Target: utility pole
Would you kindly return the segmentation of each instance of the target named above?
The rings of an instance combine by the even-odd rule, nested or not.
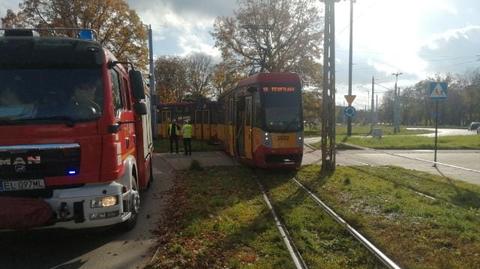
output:
[[[393,118],[394,124],[394,134],[400,132],[400,128],[399,126],[400,122],[399,107],[399,98],[398,85],[397,87],[398,81],[398,76],[402,75],[404,73],[399,72],[391,74],[395,76],[395,80],[394,99],[394,120]]]
[[[148,27],[148,33],[149,55],[149,75],[150,93],[151,99],[150,97],[151,107],[151,120],[153,137],[157,137],[158,132],[157,119],[157,95],[155,89],[155,82],[153,54],[153,39],[152,28],[150,24]]]
[[[328,174],[335,171],[336,165],[335,136],[335,114],[336,110],[335,99],[335,3],[340,0],[320,0],[325,3],[325,15],[324,38],[324,57],[323,75],[322,114],[322,138],[321,142],[322,160],[321,174]]]
[[[353,6],[354,0],[350,0],[350,34],[349,55],[349,73],[348,84],[349,82],[348,89],[348,95],[351,96],[352,94],[352,68],[353,62],[352,64],[353,54]],[[347,117],[347,136],[351,136],[352,134],[352,117]]]
[[[374,84],[375,86],[375,80],[373,75],[372,77],[372,86],[371,103],[371,133],[373,133],[373,129],[374,129],[376,123],[375,122],[375,112],[376,110],[374,100],[375,93],[375,89]]]

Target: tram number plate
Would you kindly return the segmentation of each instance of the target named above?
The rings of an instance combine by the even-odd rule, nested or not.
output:
[[[0,192],[14,191],[25,190],[44,189],[45,188],[45,184],[44,179],[31,179],[27,180],[4,180],[0,181]]]
[[[277,140],[278,139],[280,141],[288,141],[289,140],[289,136],[278,136]]]

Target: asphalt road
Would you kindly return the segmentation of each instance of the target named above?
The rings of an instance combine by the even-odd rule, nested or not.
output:
[[[460,136],[477,135],[476,131],[472,131],[465,129],[453,129],[439,128],[438,131],[438,136]],[[407,128],[407,130],[421,130],[431,132],[431,133],[424,134],[420,134],[417,136],[434,137],[435,135],[435,128]]]
[[[442,150],[438,151],[438,162],[442,163],[435,168],[433,165],[433,150],[338,150],[336,156],[337,164],[346,166],[357,165],[368,165],[375,166],[392,165],[414,170],[422,171],[480,185],[480,150]],[[321,156],[321,151],[315,151],[305,147],[304,159],[303,164],[317,163]]]
[[[166,197],[165,193],[172,185],[172,174],[170,168],[165,163],[160,161],[159,156],[155,156],[154,163],[155,180],[150,189],[142,195],[142,207],[138,222],[135,228],[128,232],[122,232],[117,229],[101,229],[77,231],[57,230],[50,230],[19,232],[6,232],[0,233],[0,268],[4,269],[15,268],[33,268],[38,269],[49,268],[143,268],[149,261],[155,249],[155,238],[151,232],[155,229],[160,218],[165,204]]]

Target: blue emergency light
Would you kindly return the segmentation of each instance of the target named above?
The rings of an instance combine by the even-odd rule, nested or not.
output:
[[[94,41],[94,35],[93,30],[89,29],[81,29],[78,34],[78,38],[84,40]]]
[[[76,169],[70,169],[67,171],[68,175],[72,176],[77,174],[78,173]]]

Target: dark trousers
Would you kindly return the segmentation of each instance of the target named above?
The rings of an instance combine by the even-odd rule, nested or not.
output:
[[[170,136],[170,153],[173,153],[173,143],[175,143],[176,154],[177,153],[179,153],[178,138],[177,136]]]
[[[191,143],[191,138],[185,138],[183,139],[184,149],[185,155],[190,155],[192,154]]]

